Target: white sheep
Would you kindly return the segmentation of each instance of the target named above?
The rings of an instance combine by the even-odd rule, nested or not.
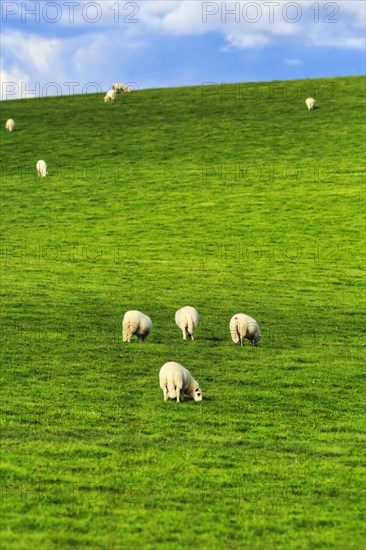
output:
[[[36,164],[36,169],[39,177],[40,176],[45,177],[47,174],[47,165],[45,161],[43,160],[38,160]]]
[[[123,92],[128,93],[132,91],[126,84],[115,82],[112,87],[114,91],[118,92]]]
[[[123,340],[125,342],[130,342],[131,337],[134,333],[140,341],[144,341],[148,336],[152,329],[152,323],[149,317],[141,312],[136,310],[132,310],[125,313],[122,324]]]
[[[197,327],[199,319],[199,315],[196,309],[190,306],[186,306],[176,311],[175,316],[175,321],[178,326],[183,332],[183,339],[186,340],[188,334],[194,341],[194,329]]]
[[[6,121],[5,128],[10,132],[12,132],[14,130],[15,126],[15,121],[13,119],[9,119]]]
[[[161,368],[159,374],[159,378],[160,386],[163,391],[165,402],[169,399],[176,399],[177,403],[183,402],[185,393],[197,401],[202,401],[202,393],[196,380],[194,380],[189,371],[177,362],[172,361],[164,364]]]
[[[246,338],[251,342],[253,346],[257,346],[260,339],[261,335],[257,321],[251,317],[245,314],[240,313],[233,316],[230,321],[230,332],[233,341],[236,345],[239,341],[241,346],[243,345],[243,340]]]
[[[315,105],[315,99],[311,98],[307,98],[305,101],[306,105],[308,109],[309,110],[313,110]]]
[[[108,90],[105,95],[104,97],[104,101],[105,103],[110,102],[114,102],[116,98],[116,91],[114,90]]]

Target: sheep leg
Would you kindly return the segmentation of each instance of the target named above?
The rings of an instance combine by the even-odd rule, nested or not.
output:
[[[246,336],[247,332],[246,328],[242,328],[244,329],[240,329],[240,335],[239,333],[240,339],[241,346],[243,346],[244,340]]]
[[[236,331],[237,331],[238,343],[240,343],[240,346],[242,346],[242,337],[239,329],[237,326]]]
[[[168,399],[168,389],[166,385],[163,390],[164,394],[164,401],[167,401]]]
[[[240,330],[237,324],[236,323],[235,330],[235,339],[234,341],[236,345],[237,345],[239,342],[241,346],[242,344],[242,342]]]
[[[186,327],[184,327],[183,332],[183,339],[186,340]]]
[[[191,339],[194,340],[194,336],[195,335],[191,334]]]

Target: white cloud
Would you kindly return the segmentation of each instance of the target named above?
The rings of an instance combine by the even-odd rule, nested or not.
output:
[[[285,60],[284,58],[284,63],[289,66],[298,66],[303,64],[302,60],[295,58],[286,58]]]
[[[175,46],[175,38],[206,35],[206,48],[212,36],[212,60],[224,50],[229,56],[236,52],[255,49],[259,52],[269,48],[285,47],[289,53],[293,44],[297,47],[282,62],[288,67],[301,65],[303,61],[294,56],[304,57],[304,66],[309,67],[308,54],[299,54],[299,48],[307,52],[319,48],[328,48],[361,51],[364,46],[365,2],[355,0],[333,2],[308,0],[267,2],[229,1],[204,2],[200,0],[136,0],[130,3],[114,0],[97,0],[102,16],[99,22],[94,24],[87,20],[97,12],[91,8],[86,13],[84,8],[93,3],[88,0],[79,0],[79,6],[75,7],[74,22],[70,22],[70,15],[65,2],[60,2],[64,7],[61,20],[57,23],[51,24],[44,20],[35,24],[29,16],[24,24],[19,17],[10,19],[2,35],[3,77],[4,82],[24,82],[27,87],[34,87],[35,82],[45,83],[55,81],[60,82],[99,82],[101,89],[107,89],[113,81],[140,79],[139,84],[153,82],[154,87],[159,82],[169,83],[170,74],[174,83],[179,75],[184,75],[191,81],[198,78],[204,67],[194,66],[191,55],[189,64],[184,65],[185,52],[180,53],[182,66],[176,67],[169,45]],[[42,2],[26,2],[29,9],[36,4],[42,7]],[[326,18],[331,16],[339,22],[327,23]],[[338,12],[332,15],[333,6],[339,7]],[[153,58],[149,56],[151,50],[157,53]],[[135,18],[139,23],[130,23],[131,18]],[[134,13],[125,7],[129,5],[133,7]],[[262,65],[270,62],[261,58]],[[189,41],[183,42],[189,50]],[[296,6],[300,6],[300,12],[296,12]],[[50,9],[49,18],[55,12]],[[268,6],[273,5],[273,13]],[[300,16],[296,22],[290,22]]]
[[[113,82],[109,82],[108,74],[113,73],[113,78],[129,80],[123,68],[129,61],[129,56],[125,55],[126,50],[135,51],[142,47],[143,42],[133,37],[129,39],[113,28],[113,32],[92,33],[64,37],[63,39],[47,38],[34,34],[9,29],[2,35],[2,97],[9,99],[17,97],[29,97],[43,95],[42,90],[50,88],[49,94],[55,93],[55,88],[67,93],[71,86],[66,83],[75,83],[74,93],[82,93],[83,87],[93,81],[97,85],[91,91],[108,89]],[[51,83],[56,84],[52,88]]]
[[[272,44],[277,44],[279,39],[284,38],[299,40],[306,40],[307,46],[323,44],[332,47],[361,48],[363,36],[359,31],[365,26],[365,3],[360,1],[339,0],[335,2],[304,0],[300,2],[289,2],[285,0],[274,2],[249,2],[245,1],[209,2],[195,0],[175,1],[139,1],[141,26],[135,30],[139,32],[158,32],[173,36],[198,35],[214,32],[219,33],[227,43],[227,50],[261,47]],[[322,42],[317,38],[322,35],[328,38]]]
[[[108,48],[106,48],[106,42],[103,36],[96,35],[94,38],[89,35],[87,44],[79,46],[72,58],[72,64],[73,68],[78,74],[81,79],[85,77],[85,73],[89,71],[91,61],[96,73],[100,71],[96,70],[101,66],[108,57]]]
[[[165,14],[161,20],[161,30],[167,34],[178,35],[187,35],[203,34],[208,30],[202,21],[202,10],[201,3],[196,1],[187,0],[186,2],[182,2],[173,10]]]
[[[0,69],[0,74],[1,87],[0,92],[0,100],[11,99],[18,99],[23,97],[23,93],[24,89],[29,89],[29,83],[30,79],[29,75],[23,72],[16,67],[13,67],[9,70]],[[27,96],[29,97],[36,94],[34,93]]]
[[[233,49],[243,49],[261,47],[265,46],[269,42],[269,38],[262,34],[246,34],[232,33],[226,36],[227,45],[223,49],[223,51],[229,51]]]
[[[18,31],[7,31],[3,33],[1,41],[2,45],[2,52],[5,57],[8,56],[15,60],[21,65],[26,61],[29,68],[33,71],[47,73],[53,70],[57,57],[61,51],[62,47],[61,40],[53,38],[51,39],[43,38],[34,34],[28,34]]]
[[[346,1],[344,0],[338,3],[340,10],[338,16],[348,13],[352,16],[352,24],[355,28],[366,29],[366,3],[361,0],[350,0]]]
[[[160,15],[164,15],[173,11],[173,9],[179,8],[183,4],[182,0],[151,0],[143,2],[138,2],[139,8],[139,14],[145,13],[151,15],[159,16]]]
[[[2,80],[2,99],[25,98],[53,94],[57,94],[57,90],[63,91],[63,83],[68,81],[73,71],[70,70],[68,45],[67,41],[63,41],[53,38],[47,39],[34,34],[29,34],[16,30],[7,30],[2,37],[2,65],[3,69]]]
[[[365,40],[360,38],[355,38],[347,36],[342,37],[342,36],[338,37],[332,36],[330,37],[319,37],[313,41],[315,45],[333,47],[331,48],[347,49],[360,50],[364,50],[365,46]]]
[[[1,97],[4,99],[13,99],[21,97],[32,97],[40,95],[40,83],[53,81],[62,77],[58,70],[63,63],[63,48],[61,40],[53,38],[48,39],[32,34],[27,34],[17,30],[8,30],[3,33],[1,40],[2,52],[1,64],[2,66],[2,82]]]
[[[308,38],[310,44],[316,47],[325,47],[343,49],[364,50],[365,46],[365,41],[364,32],[358,33],[353,31],[345,26],[341,25],[336,29],[324,25],[322,28],[314,26],[315,27],[309,29]]]

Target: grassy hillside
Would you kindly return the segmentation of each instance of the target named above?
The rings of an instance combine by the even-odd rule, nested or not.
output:
[[[116,104],[104,104],[101,94],[2,102],[2,251],[2,467],[3,549],[109,548],[296,549],[362,549],[364,540],[364,384],[362,327],[363,317],[363,232],[365,159],[364,116],[364,78],[346,78],[140,91],[117,98]],[[204,394],[203,402],[165,403],[157,380],[160,367],[168,360],[180,361],[198,379]],[[230,338],[229,319],[240,311],[256,318],[262,330],[261,347],[235,347]],[[121,341],[121,319],[127,309],[140,309],[153,319],[153,331],[145,343]],[[175,310],[189,303],[201,314],[196,341],[183,341],[174,321]],[[47,160],[49,176],[40,180],[34,173],[37,159]],[[310,95],[318,100],[318,109],[308,113],[304,101]],[[14,133],[5,132],[4,123],[10,116],[18,123]]]

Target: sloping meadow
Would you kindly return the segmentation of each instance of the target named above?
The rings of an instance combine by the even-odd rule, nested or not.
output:
[[[364,79],[352,78],[204,86],[187,88],[138,91],[118,96],[114,104],[103,104],[103,94],[2,102],[2,328],[3,548],[184,548],[362,548],[363,536],[364,384],[362,326],[362,275],[365,156],[364,121]],[[186,366],[201,385],[204,401],[164,402],[158,379],[159,368],[172,359]],[[243,312],[257,319],[263,335],[259,347],[233,345],[228,327],[232,314]],[[121,324],[125,310],[139,309],[151,317],[154,328],[146,342],[122,343]],[[192,304],[201,315],[195,341],[185,341],[173,318],[176,310]],[[41,158],[48,163],[48,177],[38,179],[34,165]],[[309,95],[317,100],[317,108],[309,113],[304,102]],[[16,130],[9,134],[3,126],[8,117],[16,120]]]

